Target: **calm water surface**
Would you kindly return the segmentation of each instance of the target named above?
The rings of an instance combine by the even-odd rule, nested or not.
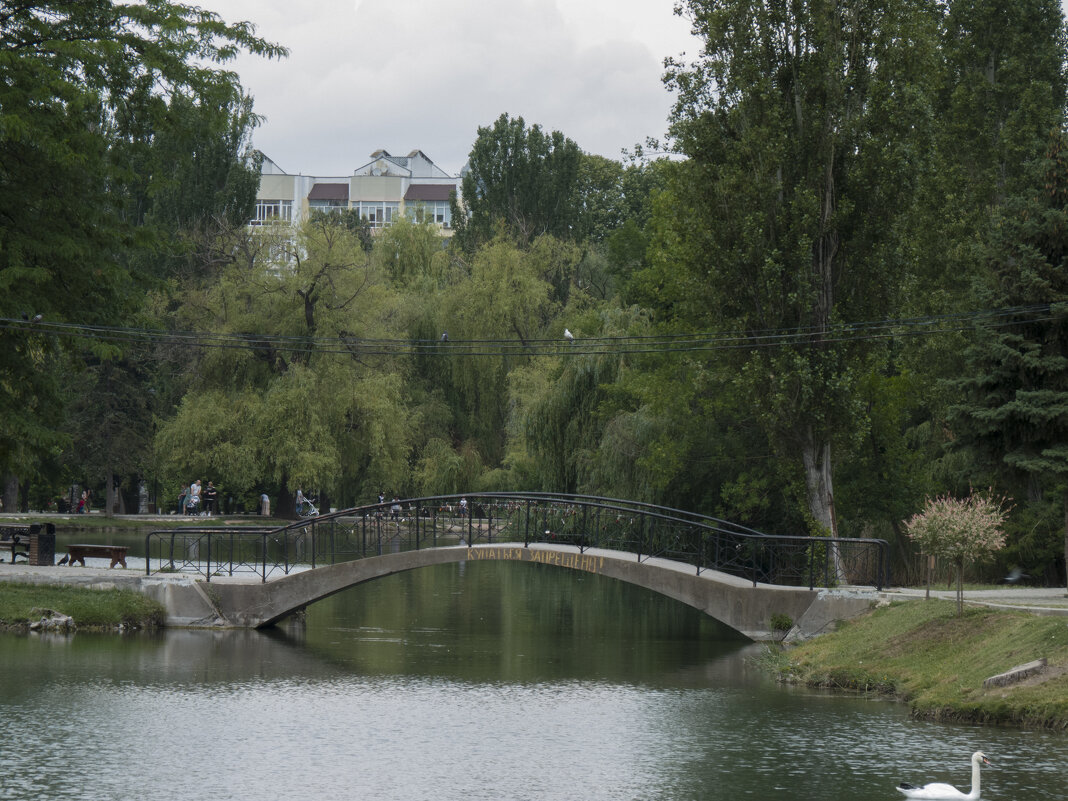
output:
[[[778,687],[750,663],[761,651],[683,605],[602,577],[536,565],[482,563],[425,568],[360,586],[309,608],[306,621],[266,633],[175,631],[147,638],[106,635],[0,636],[0,799],[434,799],[759,799],[828,801],[896,799],[896,782],[948,781],[968,789],[970,752],[981,747],[996,764],[984,772],[983,797],[989,801],[1068,799],[1068,736],[915,723],[900,705]]]

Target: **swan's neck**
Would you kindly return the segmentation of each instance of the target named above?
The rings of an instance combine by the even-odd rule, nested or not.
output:
[[[969,801],[974,801],[979,798],[981,790],[980,778],[981,772],[980,761],[974,760],[972,766],[972,771],[971,788],[966,797]]]

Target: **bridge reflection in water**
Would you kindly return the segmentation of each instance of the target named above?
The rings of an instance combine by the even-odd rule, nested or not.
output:
[[[423,497],[396,502],[368,505],[307,519],[279,528],[221,526],[153,531],[146,536],[146,572],[162,571],[201,574],[209,583],[213,577],[256,574],[264,583],[274,576],[386,554],[460,545],[473,546],[506,543],[571,545],[581,554],[590,549],[617,551],[641,562],[661,558],[691,567],[698,576],[709,569],[757,583],[813,588],[858,585],[882,588],[889,581],[888,544],[882,540],[769,535],[723,520],[644,503],[591,496],[541,493],[485,493]]]

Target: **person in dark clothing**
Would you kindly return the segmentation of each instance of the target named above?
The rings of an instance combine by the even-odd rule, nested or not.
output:
[[[215,512],[217,497],[217,490],[214,486],[212,481],[209,481],[207,487],[203,490],[204,510],[207,516],[211,516]]]

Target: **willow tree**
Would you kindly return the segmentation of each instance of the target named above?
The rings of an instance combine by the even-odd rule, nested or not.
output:
[[[562,348],[558,355],[541,357],[513,371],[509,378],[509,466],[516,475],[531,483],[526,486],[550,491],[583,492],[653,502],[663,499],[663,487],[656,482],[666,447],[686,447],[669,427],[661,410],[620,380],[642,357],[612,350],[588,352],[581,342],[586,339],[639,337],[648,334],[649,320],[638,308],[598,307],[579,314],[573,307],[567,323],[574,327],[578,345]]]
[[[445,383],[447,404],[454,410],[455,440],[459,443],[473,441],[486,464],[497,467],[504,453],[508,412],[508,373],[527,360],[542,340],[554,334],[549,330],[560,307],[553,299],[554,278],[572,271],[579,258],[578,249],[547,236],[537,239],[529,249],[522,249],[502,235],[480,249],[473,258],[469,276],[450,285],[441,297],[441,324],[449,337]],[[554,333],[562,341],[563,324]],[[485,340],[477,344],[464,344],[472,340]]]
[[[688,158],[676,173],[668,217],[657,224],[655,264],[641,282],[669,325],[741,331],[751,347],[722,352],[713,366],[745,393],[774,451],[803,473],[805,502],[814,531],[837,533],[832,454],[864,428],[865,411],[853,392],[859,379],[877,364],[873,344],[834,334],[839,323],[891,317],[906,265],[898,252],[918,173],[922,172],[930,109],[929,76],[934,74],[938,15],[934,1],[898,0],[889,4],[860,0],[816,0],[802,3],[690,0],[684,4],[703,43],[702,55],[690,64],[670,62],[666,82],[679,93],[670,129],[678,150]]]
[[[247,234],[217,282],[200,292],[189,292],[179,313],[184,326],[209,335],[209,342],[225,345],[188,353],[189,387],[174,416],[161,427],[157,442],[177,478],[210,478],[240,493],[267,486],[280,489],[280,514],[292,513],[292,491],[298,487],[351,497],[371,494],[381,486],[404,487],[407,481],[410,430],[399,365],[368,341],[401,338],[393,323],[399,317],[396,298],[364,249],[358,235],[332,215],[317,215],[296,232],[286,227]]]

